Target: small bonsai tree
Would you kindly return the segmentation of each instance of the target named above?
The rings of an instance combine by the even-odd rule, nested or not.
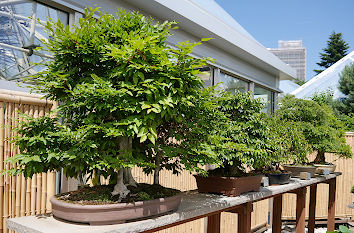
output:
[[[347,145],[344,137],[345,133],[344,127],[334,114],[331,108],[325,104],[320,104],[312,100],[308,100],[298,99],[293,96],[286,96],[281,100],[280,107],[276,112],[280,119],[296,123],[301,129],[312,151],[318,151],[314,163],[325,164],[325,152],[337,153],[340,157],[350,158],[352,155],[349,145]]]
[[[268,118],[268,126],[270,129],[271,134],[271,138],[270,142],[279,148],[273,152],[276,158],[274,163],[270,169],[270,171],[274,170],[281,170],[279,165],[291,162],[298,164],[308,163],[307,155],[310,151],[310,148],[307,143],[306,139],[298,125],[294,122],[281,119],[275,114],[274,114]]]
[[[260,172],[265,166],[269,166],[277,159],[274,155],[274,152],[278,149],[277,145],[271,143],[270,131],[266,123],[267,115],[261,112],[263,105],[259,100],[253,99],[249,93],[236,92],[234,95],[227,92],[219,93],[218,101],[219,109],[227,118],[223,127],[219,132],[224,143],[217,147],[218,155],[220,159],[223,163],[221,167],[214,170],[210,171],[210,175],[221,176],[242,176],[251,171]]]
[[[158,184],[158,175],[161,168],[171,169],[177,172],[182,163],[191,171],[199,169],[197,163],[216,162],[209,145],[207,136],[200,144],[197,132],[189,134],[196,136],[193,141],[190,136],[188,146],[179,146],[177,152],[170,149],[176,144],[184,145],[185,135],[174,133],[180,125],[185,125],[184,130],[193,125],[188,120],[192,119],[192,109],[201,95],[202,82],[198,76],[198,67],[204,66],[206,59],[196,59],[189,55],[198,43],[185,42],[178,45],[176,49],[169,47],[165,41],[169,34],[174,22],[156,22],[135,12],[127,13],[120,9],[116,16],[102,13],[95,9],[85,10],[85,18],[81,18],[78,24],[71,28],[61,23],[48,21],[45,26],[51,39],[44,44],[55,58],[46,64],[47,69],[34,77],[36,90],[45,94],[46,98],[59,102],[58,117],[54,118],[47,116],[36,119],[29,118],[18,127],[19,136],[15,141],[22,152],[11,159],[11,163],[18,164],[17,169],[11,169],[12,173],[23,173],[30,178],[33,174],[63,168],[66,176],[79,178],[84,185],[83,175],[90,174],[117,177],[117,183],[112,194],[119,194],[123,199],[129,191],[124,183],[124,174],[126,178],[133,178],[126,169],[137,165],[155,172],[155,183]],[[130,179],[125,183],[134,184]],[[194,115],[195,123],[199,116]],[[97,13],[100,17],[93,17]]]

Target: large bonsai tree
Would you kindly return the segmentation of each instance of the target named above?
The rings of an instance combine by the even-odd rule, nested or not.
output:
[[[20,136],[15,141],[21,152],[10,160],[18,165],[17,170],[12,170],[13,174],[23,172],[27,178],[34,174],[62,168],[67,176],[78,177],[84,183],[82,177],[86,174],[94,174],[114,177],[118,174],[117,184],[113,192],[123,197],[129,192],[123,181],[125,172],[130,179],[132,175],[124,169],[137,165],[142,166],[147,171],[155,170],[155,183],[158,183],[158,175],[161,168],[171,169],[177,172],[183,163],[190,171],[199,169],[198,164],[217,161],[210,147],[216,143],[209,143],[210,137],[205,137],[199,142],[203,133],[194,132],[187,127],[203,124],[198,119],[198,115],[193,116],[195,124],[191,124],[193,108],[198,109],[198,100],[201,96],[202,81],[198,77],[198,67],[204,66],[206,60],[193,58],[189,55],[198,43],[183,42],[174,49],[168,46],[165,40],[170,35],[170,30],[174,22],[156,22],[135,12],[130,13],[120,10],[116,16],[102,13],[95,9],[85,10],[85,18],[80,19],[78,24],[72,27],[65,26],[60,22],[47,22],[45,26],[51,39],[44,44],[55,58],[46,64],[47,69],[34,77],[35,89],[50,99],[60,103],[57,109],[58,117],[54,118],[47,116],[36,119],[29,118],[17,128]],[[176,134],[179,124],[190,135],[187,141],[183,133]],[[93,14],[100,14],[97,19]],[[180,145],[176,150],[173,145]]]
[[[342,157],[350,158],[352,155],[349,145],[346,145],[345,136],[344,138],[345,132],[343,124],[335,117],[332,109],[325,104],[321,104],[312,100],[308,100],[298,99],[293,96],[286,96],[281,100],[280,107],[276,112],[280,119],[296,123],[301,129],[308,143],[311,147],[313,151],[317,151],[317,155],[314,161],[316,163],[325,163],[325,152],[335,153]]]

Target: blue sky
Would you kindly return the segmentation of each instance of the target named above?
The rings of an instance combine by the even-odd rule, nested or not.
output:
[[[294,1],[278,0],[248,0],[244,1],[230,0],[214,0],[223,8],[257,40],[266,47],[276,48],[278,40],[295,40],[302,39],[304,47],[307,49],[307,69],[306,76],[307,80],[311,79],[315,74],[312,70],[319,68],[315,63],[320,61],[319,54],[326,45],[327,40],[332,31],[343,33],[343,37],[348,43],[350,47],[349,52],[354,50],[354,20],[353,16],[354,0],[298,0]]]

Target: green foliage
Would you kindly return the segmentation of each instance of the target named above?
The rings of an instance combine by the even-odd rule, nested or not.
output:
[[[223,163],[221,168],[213,170],[211,173],[212,175],[233,176],[239,176],[246,173],[246,168],[250,168],[252,170],[259,171],[266,167],[268,167],[275,162],[278,157],[276,157],[274,152],[279,149],[278,145],[271,142],[272,138],[270,130],[267,124],[267,114],[261,112],[263,105],[259,100],[253,99],[249,93],[236,92],[235,94],[226,93],[219,93],[219,102],[218,100],[219,110],[228,118],[220,131],[221,136],[227,140],[217,148],[219,158]]]
[[[353,193],[354,195],[354,184],[351,189],[351,193]]]
[[[304,80],[298,79],[300,78],[295,78],[294,82],[299,85],[301,86],[307,82]]]
[[[354,114],[354,64],[350,64],[352,65],[347,65],[343,70],[340,75],[339,83],[339,87],[338,87],[341,92],[346,95],[346,97],[342,99],[340,99],[339,104],[337,108],[341,113],[347,115],[347,116],[352,115]]]
[[[166,44],[166,38],[171,35],[169,31],[176,22],[166,22],[160,23],[135,12],[127,13],[120,9],[116,15],[105,14],[95,9],[85,9],[86,17],[80,19],[78,24],[71,28],[59,22],[48,21],[45,26],[51,39],[45,42],[46,48],[55,58],[46,64],[47,69],[35,76],[36,90],[45,94],[47,98],[60,102],[57,111],[61,120],[47,118],[29,119],[17,131],[24,136],[14,140],[21,147],[21,153],[10,160],[21,165],[19,172],[24,172],[27,178],[36,173],[63,167],[67,176],[74,176],[100,170],[101,175],[108,176],[120,168],[138,165],[145,167],[156,166],[155,162],[147,161],[145,151],[140,148],[147,145],[151,148],[159,146],[164,125],[186,121],[180,109],[188,109],[199,97],[199,90],[203,83],[197,75],[199,72],[197,68],[205,65],[206,59],[197,59],[190,56],[193,48],[201,43],[182,42],[173,49]],[[190,147],[181,147],[178,155],[183,155],[183,158],[174,158],[177,154],[168,155],[168,159],[176,159],[177,162],[186,163]],[[119,151],[121,138],[131,138],[132,149]],[[193,159],[202,163],[204,159],[209,160],[204,154]],[[94,14],[100,14],[95,19]]]
[[[347,146],[344,137],[345,132],[343,124],[339,121],[329,106],[325,104],[317,103],[316,101],[310,100],[297,99],[293,96],[286,96],[281,100],[280,107],[276,112],[280,119],[296,123],[299,126],[311,148],[319,153],[324,155],[325,152],[330,152],[338,154],[339,156],[348,158],[352,156],[352,153],[348,144]]]
[[[344,126],[346,131],[354,131],[354,113],[350,113],[350,112],[345,113],[342,109],[348,109],[347,107],[343,107],[343,100],[334,100],[333,97],[333,93],[329,91],[325,92],[319,93],[316,93],[311,99],[313,100],[321,105],[325,104],[329,106],[333,111],[337,118],[341,121]]]
[[[346,56],[348,51],[349,47],[348,43],[342,38],[342,33],[338,33],[332,32],[333,33],[329,36],[329,40],[327,42],[327,47],[323,49],[323,53],[320,53],[320,55],[321,61],[316,64],[320,66],[321,67],[327,68],[329,67],[338,61],[345,56]],[[324,70],[314,70],[317,74],[322,72]]]
[[[310,148],[302,131],[298,124],[295,122],[282,119],[277,115],[273,114],[268,120],[268,125],[269,125],[272,137],[271,142],[279,147],[274,153],[276,157],[276,162],[273,166],[273,168],[277,169],[279,164],[283,164],[291,162],[302,164],[308,162],[307,155],[310,151]]]
[[[354,231],[351,230],[347,227],[343,225],[340,225],[338,230],[330,232],[329,231],[326,233],[354,233]]]

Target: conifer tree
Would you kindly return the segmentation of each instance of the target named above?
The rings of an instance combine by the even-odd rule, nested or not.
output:
[[[348,51],[349,47],[348,43],[343,39],[343,37],[342,33],[335,33],[334,30],[330,36],[329,35],[329,40],[327,40],[327,47],[323,49],[323,53],[320,53],[320,55],[321,61],[316,64],[320,66],[320,67],[327,68],[329,67],[345,56],[346,56]],[[313,70],[318,74],[322,72],[325,69],[320,69],[316,70],[317,69]]]

